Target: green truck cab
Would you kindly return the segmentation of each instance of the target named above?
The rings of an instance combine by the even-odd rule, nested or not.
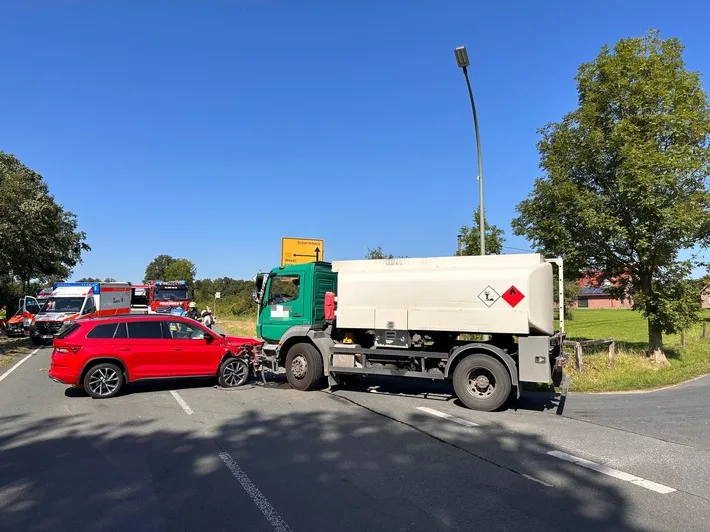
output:
[[[323,376],[327,374],[328,356],[334,343],[329,334],[324,311],[326,293],[337,291],[337,274],[332,271],[330,263],[315,262],[307,264],[293,265],[275,268],[267,274],[259,274],[256,278],[255,299],[259,307],[256,335],[263,340],[264,365],[275,372],[284,367],[290,385],[297,390],[311,390],[317,387]]]
[[[314,262],[307,264],[281,267],[273,269],[268,275],[261,276],[257,283],[257,290],[265,288],[261,301],[257,326],[257,335],[268,344],[276,344],[283,339],[291,328],[324,328],[326,324],[324,314],[325,292],[336,292],[337,274],[333,273],[329,263]],[[266,286],[261,284],[266,278]]]

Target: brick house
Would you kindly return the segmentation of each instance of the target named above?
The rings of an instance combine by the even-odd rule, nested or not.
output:
[[[613,308],[631,308],[634,302],[629,298],[618,299],[609,294],[609,288],[618,285],[618,280],[600,279],[600,272],[586,272],[579,280],[580,292],[574,308],[610,309]]]
[[[700,296],[701,298],[701,305],[703,309],[710,309],[710,285],[706,285],[701,292]]]

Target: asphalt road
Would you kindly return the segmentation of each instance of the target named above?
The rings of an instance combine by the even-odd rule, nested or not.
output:
[[[423,389],[382,379],[335,391],[299,393],[277,380],[265,387],[253,384],[231,391],[219,390],[209,380],[135,384],[119,397],[96,401],[47,379],[50,349],[42,349],[0,380],[0,530],[96,531],[101,530],[357,531],[584,530],[707,530],[710,519],[710,456],[707,423],[694,423],[702,407],[694,403],[708,397],[708,381],[698,381],[673,390],[649,394],[598,397],[570,395],[562,416],[540,395],[495,414],[475,412],[459,407],[446,388],[429,384]]]

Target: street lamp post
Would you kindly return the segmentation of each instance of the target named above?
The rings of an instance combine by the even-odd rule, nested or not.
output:
[[[479,213],[480,247],[480,255],[485,255],[485,223],[484,208],[483,185],[483,172],[480,139],[479,129],[475,104],[467,69],[470,64],[465,46],[460,46],[455,49],[455,55],[458,65],[463,71],[467,85],[473,116],[476,140],[478,167],[479,195],[479,200],[480,204]]]

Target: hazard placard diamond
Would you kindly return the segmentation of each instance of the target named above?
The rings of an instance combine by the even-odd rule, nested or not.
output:
[[[479,300],[481,300],[486,306],[491,307],[501,296],[489,285],[478,295]]]
[[[513,285],[505,291],[502,297],[504,301],[505,301],[513,308],[519,304],[522,300],[526,296],[521,292]]]

